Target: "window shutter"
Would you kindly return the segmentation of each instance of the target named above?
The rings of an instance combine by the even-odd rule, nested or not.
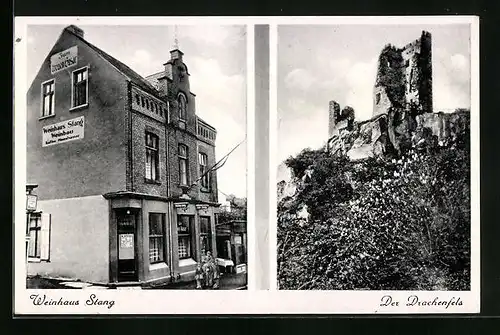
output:
[[[40,260],[47,261],[51,260],[50,259],[50,241],[51,219],[51,215],[47,213],[42,213],[41,216],[41,228],[40,232],[41,246]]]

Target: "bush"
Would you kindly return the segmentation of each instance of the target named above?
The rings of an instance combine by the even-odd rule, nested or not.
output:
[[[470,290],[470,177],[468,137],[467,132],[447,147],[437,147],[430,151],[408,151],[398,159],[371,159],[356,163],[350,162],[344,157],[330,157],[321,150],[308,150],[286,161],[296,176],[303,176],[307,169],[313,171],[293,198],[282,200],[278,205],[278,277],[280,289],[302,289],[441,290]],[[304,205],[308,206],[309,220],[303,220],[296,215]]]

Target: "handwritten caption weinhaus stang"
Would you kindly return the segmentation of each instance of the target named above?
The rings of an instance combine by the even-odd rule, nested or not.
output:
[[[463,301],[458,297],[452,297],[449,299],[440,299],[439,297],[435,297],[432,299],[423,299],[417,295],[414,294],[407,297],[406,301],[401,304],[390,295],[385,295],[381,298],[380,305],[382,307],[398,307],[403,305],[409,307],[428,307],[441,306],[447,309],[451,306],[463,306]]]
[[[115,300],[102,300],[98,298],[96,294],[92,294],[85,300],[67,300],[62,297],[56,298],[51,298],[44,294],[32,294],[30,297],[34,306],[99,306],[106,307],[110,310],[115,304]]]

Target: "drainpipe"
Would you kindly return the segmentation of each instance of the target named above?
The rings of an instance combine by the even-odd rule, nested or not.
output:
[[[166,151],[165,169],[167,185],[167,198],[170,198],[171,194],[171,187],[170,168],[168,163],[170,159],[169,152],[169,134],[168,129],[170,114],[170,110],[167,97],[166,105],[167,103],[167,108],[165,128],[165,140],[166,146],[165,153]],[[169,235],[168,240],[169,244],[168,248],[169,252],[170,271],[171,281],[174,277],[175,273],[174,274],[173,247],[173,226],[174,222],[173,203],[170,201],[167,202],[168,206],[167,215],[169,219]]]

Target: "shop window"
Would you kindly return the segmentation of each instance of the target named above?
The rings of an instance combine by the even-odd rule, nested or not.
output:
[[[185,95],[181,93],[178,97],[179,109],[179,119],[183,121],[187,120],[186,119],[186,117],[187,101]]]
[[[208,158],[207,160],[207,155],[203,153],[199,153],[199,171],[201,180],[201,184],[202,188],[209,189],[210,183],[210,179],[209,181],[210,174],[208,173],[207,164]]]
[[[199,217],[200,227],[200,246],[201,256],[205,256],[208,250],[212,252],[211,238],[211,234],[210,217],[202,216]]]
[[[73,107],[77,107],[82,106],[88,104],[88,68],[83,68],[73,72]]]
[[[50,255],[50,229],[51,224],[50,219],[51,219],[50,214],[43,213],[30,214],[29,231],[28,254],[29,260],[38,260],[49,261]]]
[[[179,259],[185,259],[192,258],[193,240],[192,240],[194,216],[184,215],[178,215],[177,220],[178,245],[178,253]]]
[[[151,133],[146,132],[146,165],[145,178],[151,180],[158,180],[158,164],[159,160],[158,155],[158,137]]]
[[[43,99],[42,110],[42,117],[47,116],[54,115],[55,111],[55,82],[53,79],[49,81],[42,84],[42,95]]]
[[[179,180],[181,185],[188,185],[189,180],[188,175],[188,150],[187,146],[183,144],[179,144],[178,148],[179,164],[179,175],[180,179]]]
[[[149,258],[150,264],[158,263],[165,261],[164,244],[165,238],[165,218],[164,214],[158,213],[149,213]]]

